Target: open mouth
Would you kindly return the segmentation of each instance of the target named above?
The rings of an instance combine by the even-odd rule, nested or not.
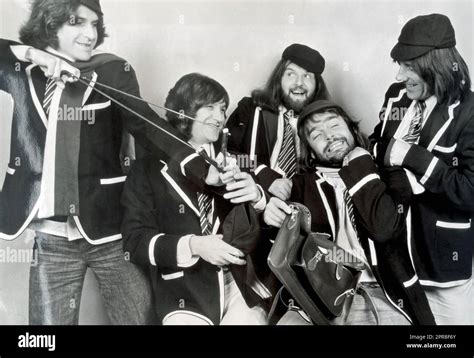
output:
[[[91,50],[92,48],[92,44],[82,43],[76,42],[76,44],[83,48],[87,50]]]
[[[411,90],[412,89],[416,87],[418,85],[416,84],[405,84],[406,88]]]
[[[338,140],[330,144],[327,150],[328,153],[331,153],[339,150],[343,148],[344,147],[345,141],[343,140]]]

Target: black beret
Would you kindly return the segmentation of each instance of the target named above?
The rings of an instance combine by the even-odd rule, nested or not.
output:
[[[333,102],[328,100],[317,100],[313,102],[312,102],[304,107],[301,112],[298,118],[297,128],[301,128],[300,127],[306,118],[316,112],[318,112],[324,109],[331,108],[337,108],[341,109],[341,107]]]
[[[307,71],[317,74],[322,74],[324,70],[325,66],[325,61],[319,52],[305,45],[299,44],[292,44],[285,49],[282,55],[282,59],[288,60],[303,68]]]
[[[99,15],[103,15],[101,8],[100,1],[101,0],[80,0],[80,3],[85,6],[89,8],[95,12]]]
[[[423,55],[434,49],[447,48],[456,46],[455,31],[448,17],[440,14],[431,14],[416,17],[407,22],[402,29],[398,42],[391,51],[391,57],[397,61],[404,61],[413,59]]]

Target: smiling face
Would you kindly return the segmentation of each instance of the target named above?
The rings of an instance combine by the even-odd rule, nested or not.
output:
[[[196,146],[215,142],[219,138],[220,132],[224,124],[226,117],[225,113],[226,113],[227,106],[224,100],[201,107],[197,110],[195,117],[196,121],[192,125],[191,135],[189,142]]]
[[[306,71],[305,69],[295,64],[290,62],[286,68],[281,79],[282,97],[283,103],[287,109],[293,110],[294,112],[299,113],[305,105],[309,103],[312,99],[316,88],[316,79],[314,73]]]
[[[424,100],[430,96],[430,92],[428,84],[415,72],[412,66],[410,61],[403,61],[399,63],[399,71],[396,77],[397,81],[401,81],[405,84],[408,98],[415,100]]]
[[[58,45],[57,51],[72,58],[75,61],[88,61],[90,58],[97,42],[98,36],[97,28],[99,20],[98,16],[95,12],[84,6],[80,5],[77,9],[76,14],[72,15],[68,21],[57,31]]]
[[[345,155],[351,151],[355,146],[355,140],[344,119],[336,113],[330,112],[315,113],[305,122],[305,137],[315,156],[321,164],[336,165],[341,164]]]

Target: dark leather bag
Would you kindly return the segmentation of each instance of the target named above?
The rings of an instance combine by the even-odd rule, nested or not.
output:
[[[362,272],[366,265],[330,240],[330,235],[311,232],[311,215],[308,208],[301,204],[291,203],[292,213],[286,217],[271,249],[268,259],[268,263],[272,271],[315,324],[320,325],[333,325],[343,323],[346,318]]]

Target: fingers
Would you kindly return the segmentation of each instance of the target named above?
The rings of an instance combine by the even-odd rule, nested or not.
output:
[[[292,212],[291,207],[283,201],[277,198],[273,198],[269,200],[279,209],[287,214],[291,214]]]
[[[225,258],[230,264],[240,265],[244,265],[246,264],[246,260],[243,259],[229,254],[227,254]]]

